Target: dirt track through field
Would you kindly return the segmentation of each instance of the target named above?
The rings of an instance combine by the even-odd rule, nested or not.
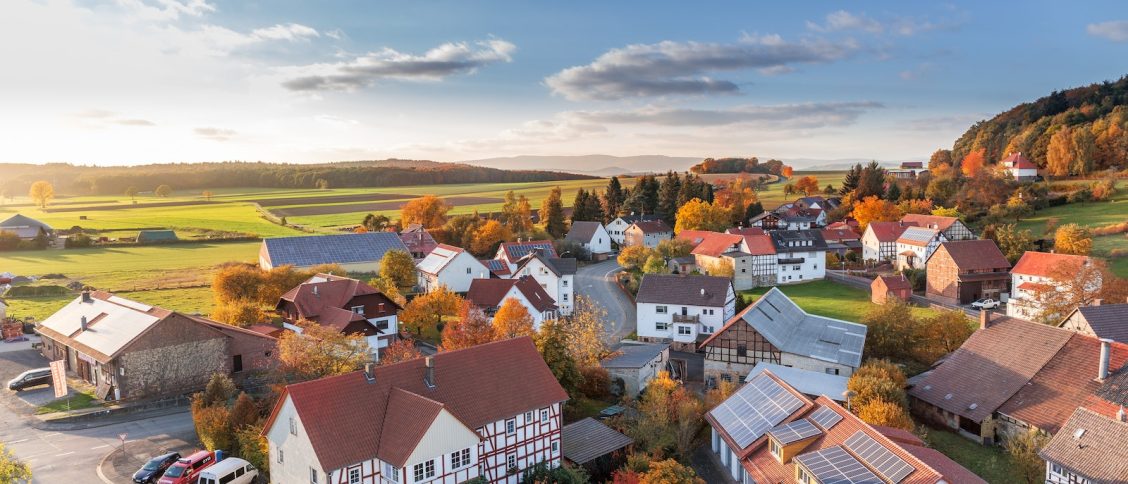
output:
[[[388,202],[375,202],[333,205],[319,205],[269,210],[276,216],[283,217],[323,215],[362,212],[374,212],[392,210],[398,210],[406,201],[390,201]],[[442,198],[448,203],[453,206],[475,205],[495,203],[500,203],[504,200],[499,198],[482,197],[454,196]],[[403,198],[411,198],[410,195]]]
[[[369,194],[341,195],[317,197],[304,197],[272,198],[253,200],[263,207],[270,207],[292,205],[337,203],[360,202],[367,202],[383,200],[395,200],[413,198],[417,195],[386,193],[371,193]]]

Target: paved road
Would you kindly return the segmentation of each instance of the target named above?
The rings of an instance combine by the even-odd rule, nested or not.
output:
[[[600,263],[584,266],[578,269],[575,280],[577,294],[585,297],[607,310],[607,325],[608,337],[611,343],[617,343],[622,339],[635,330],[636,320],[635,307],[630,300],[619,288],[615,282],[614,275],[622,269],[614,258]]]

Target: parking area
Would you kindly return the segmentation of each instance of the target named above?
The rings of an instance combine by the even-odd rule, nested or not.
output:
[[[2,400],[15,411],[22,412],[33,412],[36,408],[55,400],[53,387],[47,385],[43,385],[16,392],[7,389],[7,382],[23,372],[30,369],[48,367],[49,361],[41,355],[39,351],[32,349],[32,344],[39,342],[38,338],[33,336],[27,341],[10,343],[6,342],[0,342],[0,381],[5,385],[0,391],[3,395]],[[75,390],[68,387],[68,396],[75,394]]]

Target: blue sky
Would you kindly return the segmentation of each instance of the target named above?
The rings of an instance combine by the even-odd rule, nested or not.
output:
[[[1118,78],[1128,72],[1128,9],[1120,2],[1086,2],[1064,8],[1059,2],[803,2],[475,2],[140,0],[10,0],[0,3],[0,58],[5,62],[0,91],[0,161],[130,164],[143,162],[249,160],[305,162],[396,157],[450,161],[523,154],[579,154],[914,159],[951,144],[972,122],[1058,89]]]

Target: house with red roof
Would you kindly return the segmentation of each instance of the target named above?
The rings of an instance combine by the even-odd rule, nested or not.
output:
[[[1044,314],[1043,304],[1039,301],[1045,298],[1044,294],[1049,291],[1068,291],[1074,275],[1078,274],[1082,269],[1092,263],[1090,258],[1085,256],[1028,251],[1016,263],[1011,271],[1011,293],[1007,303],[1007,315],[1034,321],[1045,319],[1057,321],[1066,316],[1065,314]],[[1085,282],[1095,286],[1089,289],[1098,290],[1102,282],[1098,279]]]
[[[710,448],[724,467],[724,471],[737,482],[862,483],[981,483],[985,481],[937,451],[927,448],[922,440],[909,432],[867,424],[827,396],[807,397],[766,369],[751,378],[731,396],[706,414],[705,419],[711,428]]]
[[[903,274],[892,276],[879,276],[872,281],[871,286],[871,301],[875,304],[884,304],[892,298],[898,299],[903,302],[907,302],[912,297],[912,284]]]
[[[453,246],[445,244],[439,244],[422,260],[416,264],[419,281],[419,286],[422,292],[430,292],[445,286],[449,290],[460,293],[464,293],[469,289],[471,282],[476,279],[490,277],[491,272],[488,267],[463,248]]]
[[[319,273],[282,295],[274,308],[282,318],[284,328],[299,333],[303,330],[295,323],[303,320],[334,328],[345,334],[360,334],[365,337],[374,358],[379,358],[380,351],[398,339],[398,313],[400,306],[378,290],[361,281],[351,278]]]
[[[774,285],[777,281],[778,267],[775,247],[770,236],[765,233],[756,234],[750,231],[759,229],[742,229],[748,234],[724,233],[692,230],[682,231],[676,238],[689,241],[694,247],[690,254],[695,258],[695,265],[701,273],[709,274],[710,270],[716,271],[720,268],[731,269],[733,286],[739,291],[766,285]]]
[[[555,302],[559,313],[566,316],[572,314],[574,306],[574,278],[578,268],[578,260],[573,257],[564,258],[556,257],[553,254],[540,249],[534,249],[521,258],[508,274],[495,273],[498,277],[506,279],[514,279],[522,277],[531,277],[542,287]]]
[[[262,434],[268,442],[272,483],[380,483],[463,482],[480,477],[491,483],[518,483],[523,471],[541,462],[553,469],[561,465],[562,404],[569,399],[529,337],[519,337],[384,366],[369,365],[364,370],[286,386],[266,422]]]
[[[1038,178],[1037,166],[1026,158],[1021,152],[1010,154],[999,163],[1012,177],[1019,181],[1034,181]]]
[[[968,240],[977,238],[976,234],[961,221],[956,217],[943,216],[924,214],[907,214],[902,217],[901,221],[908,225],[914,225],[937,230],[941,232],[947,240]]]
[[[408,251],[416,261],[422,260],[433,250],[438,246],[438,243],[433,237],[421,224],[411,224],[399,233],[401,239]]]
[[[982,298],[1001,300],[1004,293],[1009,293],[1010,263],[991,239],[943,242],[926,261],[926,297],[947,304],[969,304]]]
[[[532,316],[534,329],[538,329],[545,319],[555,319],[559,314],[558,307],[555,301],[535,279],[530,276],[522,276],[512,279],[474,279],[466,295],[466,299],[492,317],[507,299],[517,300]]]
[[[861,238],[863,259],[867,261],[892,261],[896,259],[897,253],[897,241],[905,230],[909,227],[916,226],[916,223],[900,221],[896,222],[871,222],[866,228]]]

